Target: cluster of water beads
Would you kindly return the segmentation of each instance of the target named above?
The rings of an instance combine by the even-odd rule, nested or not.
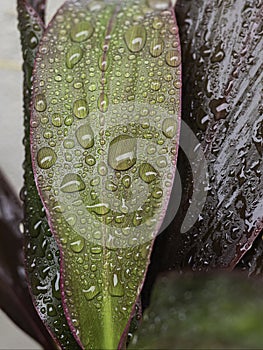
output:
[[[37,137],[34,145],[38,168],[38,183],[50,208],[57,214],[52,224],[60,230],[59,235],[62,246],[67,252],[67,263],[69,268],[79,281],[86,300],[96,300],[96,307],[101,308],[106,283],[108,291],[113,298],[125,296],[132,301],[144,272],[144,261],[150,245],[141,241],[140,248],[136,248],[145,233],[131,235],[131,228],[146,224],[146,230],[152,231],[156,224],[154,216],[161,212],[162,200],[169,190],[173,178],[172,170],[176,149],[177,126],[173,115],[179,110],[179,98],[180,56],[174,37],[171,13],[168,22],[163,15],[150,15],[151,31],[147,25],[127,23],[120,34],[113,33],[99,44],[100,34],[105,28],[96,27],[91,16],[86,18],[80,13],[73,27],[69,27],[65,14],[61,13],[57,19],[60,32],[58,43],[54,47],[55,55],[42,62],[38,60],[39,70],[39,82],[34,103],[37,118],[32,121],[32,126],[40,129],[43,136]],[[137,93],[144,98],[139,103],[151,103],[152,107],[139,112],[134,102]],[[103,268],[109,276],[107,283],[100,274],[100,266],[104,256],[110,265]],[[141,208],[136,208],[136,195],[141,192],[144,196]],[[120,269],[118,261],[121,258],[128,259],[127,266]],[[117,247],[128,241],[130,253]],[[124,102],[121,112],[114,110],[113,105],[118,105],[119,101]],[[71,290],[66,288],[67,301],[71,303]],[[122,59],[123,71],[117,64],[118,56]],[[101,50],[89,51],[90,43]],[[150,1],[151,7],[159,6],[160,2]],[[58,62],[63,58],[64,69],[60,69]],[[48,55],[44,43],[40,51]],[[107,51],[115,50],[111,60]],[[104,247],[105,233],[108,235],[109,240]],[[65,41],[68,34],[70,39],[66,49]],[[140,76],[136,76],[137,69],[144,73]],[[169,27],[169,40],[165,39]],[[113,232],[115,242],[110,241]],[[140,84],[134,89],[137,79]],[[151,55],[149,61],[144,55]],[[49,40],[52,44],[52,32]]]

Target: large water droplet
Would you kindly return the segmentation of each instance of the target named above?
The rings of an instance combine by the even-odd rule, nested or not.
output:
[[[83,238],[79,238],[79,239],[75,241],[70,243],[70,247],[72,251],[76,253],[79,253],[83,250],[85,242]]]
[[[85,189],[86,187],[86,185],[78,174],[71,173],[66,175],[65,175],[63,179],[60,187],[62,192],[69,193],[71,193],[81,191]]]
[[[42,112],[46,110],[47,106],[46,99],[44,95],[42,94],[38,94],[37,96],[36,94],[35,101],[35,108],[38,112]]]
[[[180,65],[181,63],[181,59],[180,52],[177,50],[171,50],[167,52],[166,57],[166,61],[168,65],[172,67],[176,67]]]
[[[37,158],[37,162],[40,168],[44,169],[48,169],[52,167],[55,164],[57,157],[55,153],[52,148],[47,147],[43,147],[38,151]]]
[[[80,119],[86,118],[88,113],[88,109],[87,102],[83,99],[79,99],[81,100],[76,100],[73,105],[73,112],[76,117]]]
[[[164,43],[162,39],[158,38],[154,38],[151,43],[150,46],[150,53],[153,57],[157,57],[161,55],[164,49]]]
[[[94,134],[89,124],[84,124],[79,127],[76,132],[76,137],[80,145],[85,149],[91,148],[94,144]]]
[[[144,163],[140,166],[139,170],[139,174],[142,180],[147,183],[150,183],[155,180],[158,174],[158,173],[154,168],[153,166],[148,163]]]
[[[99,288],[97,287],[99,286],[93,285],[87,289],[83,289],[83,291],[84,295],[87,300],[91,300],[95,298],[100,292]]]
[[[79,46],[75,45],[71,47],[67,53],[66,58],[66,63],[68,68],[71,69],[82,59],[83,55],[83,51]]]
[[[108,162],[111,167],[116,170],[126,170],[132,167],[136,162],[136,156],[137,148],[136,139],[131,137],[127,135],[119,135],[119,136],[112,140],[109,147],[108,158]]]
[[[79,22],[73,26],[70,33],[72,41],[78,42],[82,42],[85,41],[92,36],[94,29],[91,23],[87,22]]]
[[[134,25],[127,30],[125,34],[125,39],[128,49],[132,52],[139,52],[144,46],[146,42],[146,32],[145,28],[141,25]]]
[[[176,132],[176,123],[174,119],[172,118],[167,118],[163,121],[162,126],[162,131],[165,137],[166,136],[168,138],[173,138],[175,136]]]

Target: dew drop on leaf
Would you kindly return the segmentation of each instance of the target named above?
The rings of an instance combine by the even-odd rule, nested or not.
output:
[[[132,167],[136,162],[136,154],[137,150],[136,139],[131,137],[127,135],[120,135],[111,141],[109,148],[108,157],[108,162],[111,167],[116,170],[126,170]]]
[[[167,118],[163,121],[162,126],[162,131],[165,137],[170,138],[170,139],[174,137],[176,133],[176,126],[175,121],[171,118]]]
[[[83,119],[87,117],[88,113],[88,109],[87,102],[83,99],[79,99],[81,100],[76,100],[73,105],[73,112],[76,117],[80,119]]]
[[[167,52],[166,57],[166,62],[169,66],[174,67],[176,67],[180,65],[181,63],[181,56],[179,51],[177,50],[171,50]]]
[[[78,174],[71,173],[66,175],[65,175],[63,179],[60,187],[61,191],[67,193],[71,193],[80,191],[84,190],[86,186],[82,179]]]
[[[139,174],[142,180],[147,183],[150,183],[155,180],[158,174],[157,172],[151,164],[147,163],[142,163],[139,169]]]
[[[141,25],[136,25],[131,27],[126,31],[125,36],[125,41],[129,50],[132,52],[138,52],[144,48],[146,41],[146,32],[145,28]]]
[[[74,45],[68,51],[66,57],[66,64],[69,69],[71,69],[82,59],[83,55],[83,51],[80,46]]]
[[[89,124],[85,123],[87,124],[82,125],[77,129],[76,133],[76,137],[80,145],[85,149],[91,148],[94,144],[94,134],[92,129]],[[93,157],[92,162],[94,161],[94,158]],[[89,165],[94,165],[92,164],[91,164]]]
[[[151,41],[150,48],[150,53],[153,57],[157,57],[161,55],[163,53],[164,47],[164,43],[162,39],[160,38],[155,38]]]
[[[38,94],[37,96],[36,94],[35,101],[35,109],[39,112],[44,112],[46,110],[47,106],[46,99],[44,95],[42,94]]]
[[[93,33],[94,29],[91,23],[87,22],[79,22],[72,27],[70,34],[72,41],[77,42],[81,42],[85,41],[91,37]]]
[[[52,148],[46,147],[44,147],[40,149],[37,154],[37,162],[40,168],[44,169],[48,169],[52,167],[55,164],[57,157],[55,153]]]

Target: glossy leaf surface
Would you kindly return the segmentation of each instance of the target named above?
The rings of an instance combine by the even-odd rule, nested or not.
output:
[[[25,148],[24,177],[24,187],[21,193],[21,196],[24,202],[24,213],[25,217],[24,224],[25,230],[24,235],[26,268],[35,305],[41,318],[52,334],[57,339],[63,348],[77,349],[78,345],[71,333],[64,314],[61,299],[59,283],[60,279],[59,266],[59,250],[55,240],[50,231],[43,206],[38,194],[34,179],[31,160],[29,131],[30,127],[30,106],[32,81],[31,80],[34,61],[38,46],[44,31],[44,27],[43,23],[33,8],[24,1],[18,0],[18,7],[19,28],[21,35],[21,40],[24,62],[24,119],[25,133],[24,144]]]
[[[183,161],[179,169],[182,173],[183,191],[182,206],[177,216],[157,243],[153,257],[153,261],[161,262],[163,268],[191,266],[195,269],[204,269],[216,267],[232,268],[249,248],[259,232],[262,225],[263,206],[262,185],[262,82],[263,78],[262,59],[263,42],[262,37],[262,1],[215,1],[201,0],[193,1],[177,1],[176,9],[182,48],[183,78],[183,117],[200,141],[208,166],[209,182],[206,187],[207,194],[206,203],[195,224],[185,233],[182,226],[183,218],[192,216],[187,212],[194,189],[192,183],[193,176],[198,179],[198,172],[193,175],[185,170],[195,164],[194,157],[190,165]],[[199,169],[203,167],[201,162]],[[153,266],[152,271],[157,268]]]
[[[159,1],[110,1],[106,2],[70,1],[64,5],[46,31],[39,49],[34,76],[31,132],[33,168],[38,187],[48,214],[48,219],[60,247],[63,296],[64,308],[75,336],[85,348],[113,349],[124,344],[130,318],[143,283],[153,240],[161,224],[169,197],[174,176],[180,120],[180,87],[181,63],[178,33],[174,13],[167,0],[159,9]]]
[[[260,314],[263,310],[262,291],[262,280],[247,278],[242,274],[229,273],[225,274],[185,274],[179,276],[171,273],[160,279],[154,288],[150,307],[146,310],[141,324],[128,349],[258,349],[262,349],[262,334],[263,328]]]
[[[22,234],[19,228],[21,224],[23,213],[21,204],[0,170],[0,308],[22,329],[42,345],[46,349],[52,349],[53,342],[38,315],[33,305],[27,284],[23,261],[22,238]]]

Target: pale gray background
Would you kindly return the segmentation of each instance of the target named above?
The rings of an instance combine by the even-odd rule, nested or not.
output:
[[[21,66],[22,62],[20,49],[19,34],[17,30],[16,7],[16,0],[0,0],[0,23],[1,27],[0,42],[0,113],[0,167],[5,172],[14,188],[18,192],[22,185],[22,163],[24,154],[22,144],[23,133],[22,118],[22,77]],[[14,349],[40,349],[40,346],[36,343],[18,328],[4,314],[0,309],[0,350]],[[65,0],[48,0],[48,20],[54,15],[55,11]]]

